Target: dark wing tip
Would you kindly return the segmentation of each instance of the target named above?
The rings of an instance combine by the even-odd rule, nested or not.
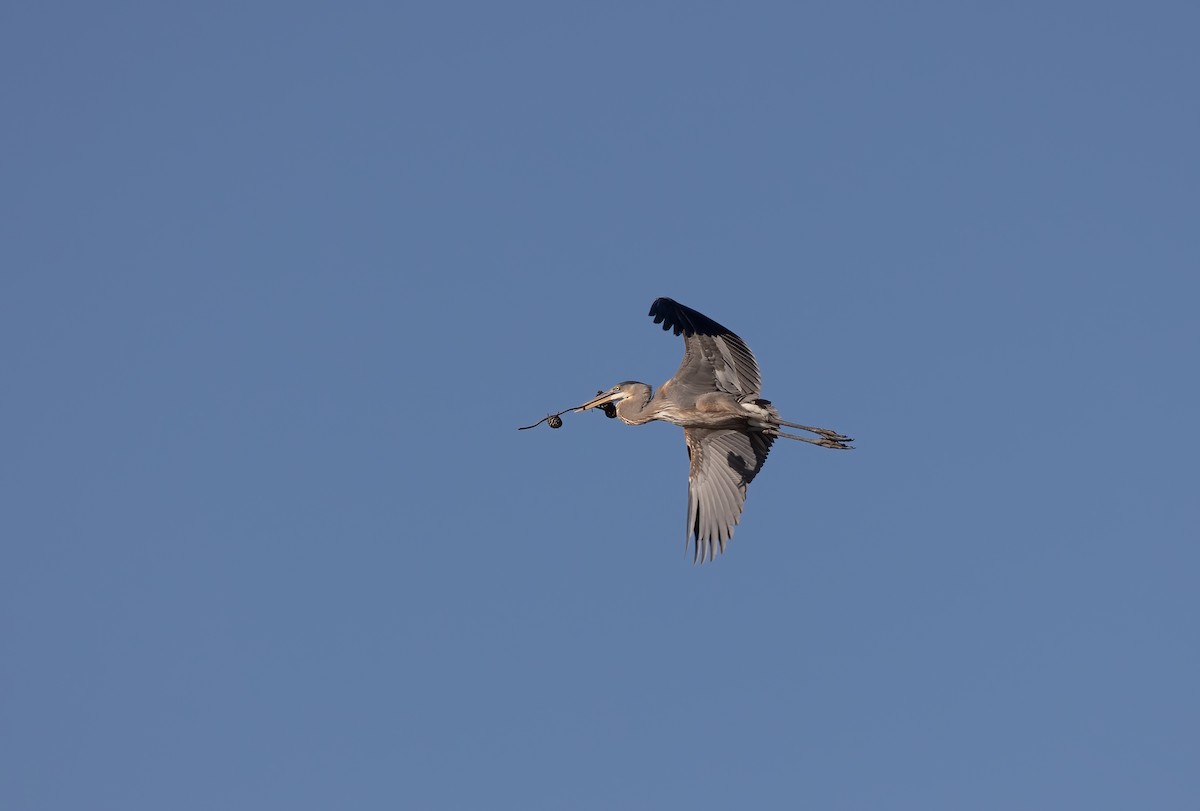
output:
[[[731,334],[729,330],[706,316],[667,297],[659,297],[652,303],[649,313],[654,319],[654,324],[663,323],[663,330],[673,330],[675,335],[683,334],[689,337],[697,334],[702,335],[714,336]]]
[[[652,316],[655,324],[662,323],[664,332],[673,329],[675,334],[679,336],[682,328],[672,314],[676,312],[680,305],[670,298],[660,297],[653,302],[648,314]]]

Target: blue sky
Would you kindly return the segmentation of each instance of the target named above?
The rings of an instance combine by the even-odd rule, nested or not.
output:
[[[1011,809],[1193,808],[1200,794],[1197,447],[1200,139],[1196,8],[1188,3],[886,4],[111,4],[10,4],[0,15],[3,168],[0,180],[0,414],[0,806],[13,809],[638,808]],[[792,443],[774,449],[726,555],[701,567],[684,550],[687,460],[680,429],[568,414],[563,430],[513,430],[627,378],[658,385],[675,371],[683,346],[644,315],[665,294],[735,329],[758,355],[766,394],[789,420],[833,427],[859,440],[851,455]]]

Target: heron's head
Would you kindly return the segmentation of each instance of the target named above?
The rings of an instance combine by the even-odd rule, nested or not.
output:
[[[616,385],[604,392],[599,393],[596,397],[577,408],[575,412],[581,412],[593,408],[602,407],[609,403],[617,404],[634,396],[639,392],[649,392],[649,385],[632,381],[626,381]]]

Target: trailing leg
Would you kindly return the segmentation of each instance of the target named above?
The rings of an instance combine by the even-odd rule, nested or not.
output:
[[[852,445],[846,444],[854,440],[831,431],[832,436],[822,436],[818,439],[809,438],[780,432],[778,429],[766,429],[762,433],[772,436],[800,441],[828,448],[846,450],[853,449]]]
[[[852,439],[833,430],[802,425],[781,420],[777,420],[779,425],[802,430],[819,435],[824,438],[843,443],[853,441]]]

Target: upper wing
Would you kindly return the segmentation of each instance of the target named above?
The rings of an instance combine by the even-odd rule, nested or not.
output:
[[[713,391],[725,392],[740,397],[757,397],[761,391],[761,378],[755,358],[742,339],[721,325],[698,312],[667,298],[657,298],[648,311],[656,323],[663,323],[663,330],[673,330],[676,335],[683,334],[685,339],[685,356],[673,379],[668,384],[675,390],[686,389],[693,397]]]
[[[723,552],[743,509],[747,486],[762,468],[775,437],[756,432],[746,433],[737,430],[685,428],[684,432],[690,459],[688,517],[688,539],[695,539],[695,560],[713,559],[718,549]]]

